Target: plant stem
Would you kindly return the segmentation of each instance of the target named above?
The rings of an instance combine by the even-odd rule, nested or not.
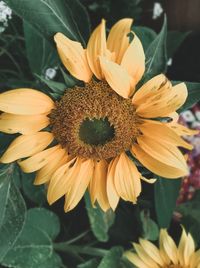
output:
[[[76,253],[88,255],[93,256],[97,256],[101,257],[105,256],[105,255],[108,251],[108,250],[96,248],[85,246],[85,247],[83,246],[69,245],[68,242],[62,242],[60,243],[54,243],[54,249],[58,251],[69,252],[76,252]]]

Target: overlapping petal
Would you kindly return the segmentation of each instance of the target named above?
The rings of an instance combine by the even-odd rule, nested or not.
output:
[[[114,24],[109,33],[107,41],[107,48],[112,52],[114,52],[115,58],[115,62],[120,65],[125,52],[129,46],[130,42],[129,41],[128,33],[130,33],[132,22],[133,24],[133,19],[127,18],[125,18],[120,20],[115,24]]]
[[[45,184],[43,183],[49,182],[52,176],[56,171],[58,169],[67,162],[67,161],[69,157],[65,149],[60,149],[62,148],[58,149],[56,153],[56,157],[53,159],[52,159],[37,172],[36,177],[34,183],[36,185]]]
[[[177,110],[183,105],[186,100],[188,94],[187,89],[185,83],[181,83],[177,85],[173,87],[172,87],[170,91],[158,94],[154,96],[148,98],[148,100],[144,103],[138,106],[136,111],[139,116],[147,118],[164,117],[166,117],[173,112]]]
[[[23,171],[26,173],[31,173],[40,169],[51,161],[51,160],[56,158],[57,156],[57,150],[59,149],[60,145],[59,145],[52,147],[45,150],[36,154],[35,154],[31,157],[22,161],[18,161],[18,163]]]
[[[82,81],[87,82],[91,81],[92,73],[89,67],[86,54],[86,51],[79,42],[73,41],[68,38],[61,33],[57,33],[54,37],[54,39],[56,43],[58,52],[63,64],[70,73],[75,77],[80,80],[84,80]]]
[[[100,78],[100,80],[104,78],[100,65],[99,58],[101,56],[107,57],[109,55],[109,51],[107,49],[106,41],[105,24],[105,20],[102,20],[101,24],[94,30],[89,40],[87,47],[87,57],[89,65],[92,71],[99,80]],[[111,52],[110,55],[111,57]]]
[[[161,229],[159,239],[159,249],[157,247],[147,240],[143,239],[139,239],[139,244],[133,243],[133,247],[135,248],[136,254],[129,251],[126,252],[125,255],[129,260],[131,262],[139,268],[143,267],[152,268],[176,267],[187,268],[197,268],[200,263],[200,250],[195,252],[194,240],[190,234],[187,235],[184,229],[178,247],[176,245],[172,238],[165,229]]]
[[[168,143],[175,146],[179,146],[190,150],[194,147],[192,145],[188,143],[180,137],[179,132],[177,133],[170,128],[168,123],[166,123],[150,120],[145,120],[144,123],[139,126],[140,130],[144,136],[148,137],[155,140],[157,142],[162,144],[164,141],[164,143]]]
[[[69,185],[71,178],[76,178],[77,174],[79,173],[80,167],[80,159],[78,158],[74,158],[76,159],[72,159],[66,163],[56,170],[51,179],[49,183],[48,188],[47,197],[49,204],[52,204],[64,195],[66,194],[69,189]]]
[[[30,135],[22,135],[16,138],[10,145],[6,151],[3,155],[0,160],[3,163],[10,163],[16,160],[23,158],[28,157],[40,152],[48,146],[53,140],[53,136],[51,133],[47,132],[37,132],[37,133]]]
[[[138,82],[139,82],[143,75],[145,70],[145,56],[142,44],[136,34],[134,34],[134,37],[124,54],[121,62],[121,66],[125,68],[130,76],[132,77],[132,87],[135,87]]]
[[[131,77],[125,69],[119,65],[113,62],[108,60],[104,57],[100,57],[100,64],[104,75],[106,80],[112,89],[121,96],[125,98],[128,98],[132,93],[132,79]]]
[[[171,178],[177,178],[182,177],[188,175],[188,171],[187,167],[184,166],[182,162],[181,162],[179,166],[177,167],[170,165],[168,165],[158,159],[158,157],[154,158],[150,152],[150,154],[142,149],[139,145],[135,144],[132,147],[131,151],[136,158],[147,168],[154,173],[162,177]]]

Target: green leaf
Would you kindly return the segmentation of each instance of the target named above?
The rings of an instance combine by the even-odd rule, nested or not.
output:
[[[180,110],[179,108],[179,112],[181,112],[188,109],[198,102],[199,100],[200,102],[200,83],[186,82],[185,82],[187,86],[188,92],[188,96],[185,103],[184,104],[181,108]]]
[[[40,34],[35,29],[35,28],[25,21],[23,22],[24,32],[25,42],[26,48],[26,52],[30,67],[32,71],[32,73],[38,73],[36,74],[41,75],[45,74],[45,70],[48,68],[53,68],[57,66],[58,66],[59,62],[56,49]]]
[[[79,30],[75,20],[76,20],[78,16],[81,17],[83,16],[82,21],[84,18],[87,23],[87,18],[85,16],[86,12],[80,12],[80,5],[77,0],[73,5],[73,11],[70,6],[72,1],[68,0],[36,0],[32,1],[22,0],[5,0],[6,3],[21,17],[28,22],[44,37],[53,41],[53,37],[57,32],[61,32],[67,36],[71,39],[83,42],[84,44],[84,40]],[[79,12],[75,15],[72,15],[76,7]],[[88,27],[86,22],[84,24],[85,27]]]
[[[190,33],[191,32],[185,32],[173,31],[169,31],[167,34],[167,54],[168,58],[174,57],[173,56],[177,50],[186,38]]]
[[[98,263],[96,259],[92,259],[84,263],[77,266],[79,268],[96,268],[98,265]]]
[[[73,17],[78,27],[78,28],[85,40],[87,42],[90,36],[90,32],[91,28],[89,16],[85,7],[81,4],[79,0],[75,0],[71,1],[69,0],[67,1],[73,15]]]
[[[144,50],[145,51],[147,50],[149,46],[153,41],[156,37],[157,35],[155,31],[147,27],[139,26],[133,26],[132,28],[133,32],[135,32],[137,36],[138,36],[142,43]]]
[[[59,255],[54,252],[53,253],[53,254],[43,262],[38,264],[36,267],[33,268],[58,268],[63,267],[61,268],[66,267],[62,264],[62,260]]]
[[[66,88],[66,85],[62,83],[50,80],[48,80],[44,78],[43,77],[36,74],[36,78],[37,77],[53,91],[51,92],[58,94],[58,95],[62,95],[64,92]]]
[[[182,215],[186,216],[190,215],[194,218],[200,222],[200,212],[199,208],[200,198],[200,190],[198,190],[195,194],[193,198],[189,201],[178,205],[177,207],[177,211],[181,213]]]
[[[44,185],[35,186],[33,183],[35,178],[35,173],[29,173],[31,174],[23,173],[21,170],[21,174],[22,188],[23,192],[30,200],[39,205],[42,205],[46,203],[46,195],[44,187]]]
[[[32,208],[34,209],[30,209],[27,213],[27,222],[29,225],[36,226],[44,232],[53,240],[56,238],[60,231],[60,226],[59,219],[56,214],[44,208]]]
[[[78,84],[81,84],[81,82],[75,78],[70,75],[65,72],[67,71],[63,71],[62,67],[61,69],[61,72],[63,76],[63,78],[65,82],[67,88],[71,88]]]
[[[187,230],[188,231],[192,234],[195,239],[195,241],[199,243],[200,241],[199,233],[200,231],[200,212],[199,208],[200,198],[200,190],[198,190],[195,194],[193,198],[191,200],[184,203],[180,204],[176,207],[176,211],[180,213],[181,213],[182,217],[181,218],[181,222]]]
[[[104,242],[108,241],[109,238],[108,233],[109,229],[112,225],[114,223],[115,215],[113,211],[111,209],[106,212],[103,212],[99,206],[100,205],[96,205],[96,207],[94,208],[91,203],[90,198],[88,193],[85,194],[85,199],[86,207],[90,223],[91,227],[92,230],[95,236],[99,241]]]
[[[6,266],[20,268],[36,268],[52,256],[53,250],[53,249],[52,243],[49,237],[46,233],[37,228],[38,226],[33,227],[30,223],[29,221],[26,221],[25,225],[21,234],[19,238],[13,247],[7,254],[4,259],[3,258],[2,264]]]
[[[161,73],[165,73],[166,72],[167,62],[166,40],[167,36],[167,22],[166,15],[164,21],[162,28],[160,32],[148,48],[146,52],[146,66],[145,81],[146,81],[157,75]]]
[[[127,258],[123,257],[122,257],[121,261],[121,265],[120,268],[138,268],[130,262]]]
[[[21,232],[24,224],[25,219],[25,215],[26,209],[24,201],[19,191],[16,187],[13,181],[19,175],[16,172],[15,165],[11,164],[4,167],[0,170],[0,213],[1,217],[0,218],[0,262],[14,244]]]
[[[158,223],[160,228],[168,228],[171,221],[172,215],[176,205],[176,201],[178,197],[181,183],[181,179],[170,179],[162,178],[157,176],[157,180],[154,186],[154,199],[157,218]]]
[[[103,258],[98,267],[99,268],[120,268],[121,264],[120,266],[120,262],[122,255],[123,251],[121,247],[113,247]]]
[[[140,214],[140,218],[142,223],[143,229],[143,238],[147,240],[157,241],[159,234],[159,230],[157,224],[150,218],[150,214],[148,210],[146,211],[142,210]]]

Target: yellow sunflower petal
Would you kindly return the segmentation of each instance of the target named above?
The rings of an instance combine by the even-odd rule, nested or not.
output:
[[[94,161],[91,159],[87,159],[89,160],[82,161],[79,173],[78,174],[75,178],[74,176],[70,185],[69,184],[69,189],[66,195],[65,200],[65,207],[64,205],[65,212],[72,210],[79,202],[83,196],[88,186],[91,179],[92,179],[94,168]]]
[[[71,40],[61,33],[57,33],[54,37],[54,39],[56,43],[58,52],[62,62],[68,71],[76,78],[85,82],[89,82],[90,81],[92,76],[92,72],[89,67],[87,60],[86,51],[79,42],[73,41]]]
[[[187,165],[184,157],[180,151],[177,147],[171,144],[167,144],[161,141],[160,143],[157,141],[153,139],[146,136],[141,136],[137,138],[137,141],[140,147],[149,155],[160,162],[164,163],[165,164],[176,168],[185,170],[186,173],[187,171]]]
[[[145,264],[148,265],[149,268],[157,268],[161,267],[156,264],[158,263],[154,261],[150,256],[139,244],[133,243],[134,249],[135,247],[136,252],[140,258],[141,259],[142,259]]]
[[[160,234],[160,243],[161,243],[163,248],[165,252],[165,253],[173,263],[174,264],[178,264],[178,257],[177,248],[175,243],[173,239],[170,237],[165,229],[161,229]]]
[[[132,91],[131,85],[132,83],[132,79],[125,69],[119,65],[106,59],[105,57],[100,57],[100,62],[102,70],[105,76],[106,81],[107,81],[110,86],[116,93],[125,98],[127,98],[131,95]]]
[[[154,96],[160,92],[167,91],[171,88],[171,84],[169,80],[167,79],[165,75],[161,74],[154,77],[144,84],[134,95],[132,100],[134,105],[138,106],[139,105],[145,103],[150,97]]]
[[[135,144],[132,147],[131,151],[136,158],[147,168],[154,173],[163,177],[170,178],[177,178],[182,177],[188,175],[188,171],[184,168],[184,169],[171,166],[168,165],[163,163],[160,161],[154,158],[143,150],[139,145]]]
[[[43,167],[37,172],[36,177],[34,183],[35,185],[39,185],[48,182],[51,178],[54,172],[67,162],[68,158],[68,155],[65,149],[60,149],[62,148],[58,149],[56,156],[54,159],[50,160],[48,164],[47,164]]]
[[[190,262],[192,255],[193,254],[195,250],[195,246],[194,241],[190,233],[189,235],[188,233],[187,238],[187,243],[185,244],[184,253],[184,265],[187,266],[191,263]]]
[[[125,68],[131,77],[134,79],[135,85],[139,82],[143,75],[145,70],[145,56],[144,52],[143,47],[139,39],[136,34],[134,34],[134,38],[125,52],[123,57],[122,59],[121,66]]]
[[[176,123],[179,119],[179,114],[177,112],[173,112],[167,116],[170,118],[171,118],[171,122]]]
[[[19,115],[4,113],[3,112],[0,116],[0,131],[11,134],[18,133],[25,134],[23,135],[28,135],[33,134],[48,126],[49,124],[49,118],[45,115]]]
[[[3,163],[9,163],[22,158],[31,156],[43,150],[51,143],[53,139],[53,135],[51,133],[47,132],[40,132],[30,135],[22,135],[16,138],[10,145],[6,151],[3,155],[0,160]]]
[[[187,242],[187,235],[185,230],[183,227],[182,232],[182,234],[179,242],[178,249],[178,255],[179,261],[181,265],[185,265],[185,249]]]
[[[30,173],[38,170],[47,164],[53,159],[55,159],[57,156],[57,150],[58,150],[60,146],[58,145],[53,147],[52,147],[36,154],[35,154],[27,159],[22,161],[18,161],[18,163],[22,170],[26,173]]]
[[[200,264],[200,249],[198,250],[192,254],[191,258],[190,259],[190,264],[191,268],[197,268],[195,267],[199,268],[198,264]]]
[[[128,34],[131,30],[131,26],[133,22],[133,19],[127,18],[125,18],[120,20],[115,24],[114,24],[109,33],[107,41],[107,46],[110,51],[115,53],[115,62],[119,64],[120,64],[122,59],[125,52],[129,46],[129,37],[127,36]]]
[[[159,143],[170,143],[168,144],[179,146],[190,150],[194,147],[193,146],[182,139],[176,132],[169,128],[169,124],[151,120],[145,120],[144,123],[139,126],[140,131],[142,132],[144,136],[149,137],[153,139]]]
[[[121,155],[117,157],[117,162],[115,167],[114,178],[114,184],[117,192],[120,197],[126,201],[130,201],[131,202],[136,203],[138,197],[141,191],[141,183],[140,178],[141,176],[136,167],[134,163],[130,160],[126,154],[127,153],[121,153]]]
[[[173,123],[168,123],[167,126],[174,131],[177,135],[182,136],[192,136],[198,134],[199,134],[200,131],[198,130],[196,130],[190,129],[180,124],[172,122]]]
[[[144,263],[144,261],[139,258],[137,254],[127,251],[128,252],[124,252],[126,253],[124,254],[127,259],[133,264],[137,266],[135,267],[144,268],[149,268],[149,266]]]
[[[119,196],[116,190],[114,182],[114,178],[115,170],[118,158],[114,158],[109,164],[108,170],[107,181],[107,192],[109,203],[112,209],[115,210],[119,201]]]
[[[87,47],[87,57],[89,65],[92,71],[97,78],[101,80],[102,78],[103,80],[104,76],[101,69],[99,61],[99,56],[104,56],[110,58],[109,53],[108,49],[107,51],[106,41],[105,22],[105,20],[102,20],[100,24],[93,32],[89,40]]]
[[[161,266],[164,266],[165,263],[164,262],[157,247],[153,244],[150,241],[146,240],[140,238],[139,241],[141,246],[146,253],[147,254],[158,264]]]
[[[80,163],[79,159],[72,159],[65,164],[60,167],[60,168],[56,170],[51,179],[48,186],[47,199],[50,205],[66,194],[69,189],[69,180],[71,179],[71,175],[72,176],[76,177],[80,169]]]
[[[110,207],[108,200],[106,189],[107,177],[107,173],[108,165],[107,161],[103,160],[99,160],[101,161],[95,161],[94,165],[94,173],[92,179],[91,179],[89,188],[92,205],[94,205],[94,204],[97,199],[98,204],[99,204],[103,211],[107,211]]]
[[[155,97],[150,97],[146,103],[139,105],[139,106],[136,111],[141,117],[149,118],[160,117],[165,117],[177,110],[183,105],[186,99],[188,94],[187,89],[185,83],[180,83],[172,88],[170,92],[159,96],[159,99]]]
[[[22,115],[36,115],[40,114],[49,113],[54,107],[54,103],[48,96],[41,92],[33,89],[23,88],[19,89],[10,90],[6,92],[0,94],[0,109],[1,111],[13,114]]]

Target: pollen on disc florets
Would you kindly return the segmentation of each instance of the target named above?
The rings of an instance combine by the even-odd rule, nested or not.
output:
[[[77,86],[72,89],[67,89],[60,101],[56,102],[56,107],[52,111],[50,115],[50,123],[52,127],[52,131],[57,141],[61,144],[63,148],[66,148],[69,154],[86,158],[101,159],[106,159],[114,157],[118,155],[122,152],[130,149],[138,134],[137,126],[139,119],[136,115],[135,109],[130,99],[124,99],[113,91],[106,82],[103,81],[97,82],[93,80],[84,87]],[[94,137],[97,133],[98,136],[94,143]],[[88,124],[93,127],[87,129]],[[81,133],[84,128],[84,135]],[[103,129],[101,138],[101,128]]]

